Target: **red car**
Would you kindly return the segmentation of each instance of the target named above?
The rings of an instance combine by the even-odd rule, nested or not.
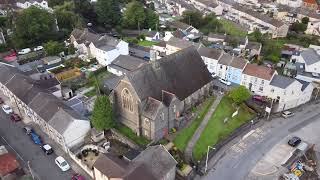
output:
[[[253,94],[252,99],[257,101],[264,102],[266,101],[266,98],[263,96],[258,95],[254,95]]]
[[[79,174],[75,174],[73,175],[71,180],[85,180],[85,177]]]
[[[12,122],[17,122],[21,121],[21,117],[17,114],[13,113],[14,114],[11,114],[10,118]]]
[[[0,104],[3,104],[4,102],[0,97]]]

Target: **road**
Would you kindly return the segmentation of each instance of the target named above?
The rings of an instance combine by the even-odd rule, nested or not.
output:
[[[29,136],[28,136],[23,132],[22,127],[24,126],[22,122],[14,123],[11,122],[8,115],[6,115],[1,109],[0,114],[0,145],[4,144],[9,151],[15,154],[22,165],[26,169],[28,169],[28,161],[30,162],[30,166],[36,179],[45,180],[64,180],[71,179],[72,175],[74,172],[70,170],[66,172],[62,172],[55,164],[54,160],[57,156],[54,154],[48,155],[50,156],[45,155],[38,145],[35,145],[32,141]]]
[[[320,121],[319,111],[320,105],[314,104],[306,106],[302,109],[297,111],[295,116],[287,119],[281,118],[275,118],[270,121],[265,122],[262,126],[253,129],[247,136],[243,136],[236,139],[230,144],[217,153],[217,156],[213,157],[218,159],[212,159],[209,163],[210,170],[206,176],[202,177],[203,180],[244,180],[248,179],[248,175],[257,162],[276,144],[289,134],[298,130],[316,121]]]

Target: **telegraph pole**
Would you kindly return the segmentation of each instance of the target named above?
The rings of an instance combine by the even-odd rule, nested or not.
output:
[[[29,170],[33,180],[34,180],[34,176],[31,169],[30,165],[30,161],[27,162]]]

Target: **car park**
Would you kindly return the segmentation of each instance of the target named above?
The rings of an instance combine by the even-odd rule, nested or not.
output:
[[[232,85],[230,84],[232,83],[228,81],[221,78],[220,77],[219,81],[224,84],[228,86]]]
[[[2,104],[2,109],[6,114],[10,114],[14,112],[13,111],[11,107],[5,104],[3,106]]]
[[[43,50],[43,46],[38,46],[34,48],[34,51],[38,51]]]
[[[281,115],[282,117],[287,118],[294,116],[294,113],[293,113],[289,111],[284,111]]]
[[[69,164],[68,164],[64,158],[60,156],[58,156],[55,160],[56,165],[63,171],[68,171],[70,168]]]
[[[288,142],[289,145],[293,147],[294,147],[298,146],[301,142],[301,139],[299,137],[295,136],[291,138]]]
[[[73,175],[71,180],[85,180],[85,177],[77,173],[78,174],[75,174]]]
[[[26,126],[24,127],[23,128],[24,132],[28,135],[32,134],[30,133],[34,131],[33,130],[31,127],[27,126]]]
[[[22,55],[27,54],[31,52],[31,49],[29,48],[24,48],[26,49],[22,49],[17,53],[20,55]]]
[[[21,121],[21,118],[18,114],[14,113],[10,115],[10,120],[13,122],[17,122]]]
[[[42,142],[40,136],[38,135],[33,131],[29,134],[33,142],[38,145],[42,145]]]
[[[52,148],[49,144],[43,144],[45,145],[41,146],[41,149],[46,153],[44,154],[49,155],[53,153],[54,152]]]

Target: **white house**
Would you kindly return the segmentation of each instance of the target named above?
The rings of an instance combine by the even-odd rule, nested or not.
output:
[[[18,0],[16,4],[18,8],[26,9],[32,6],[35,6],[48,11],[53,12],[53,10],[48,6],[48,2],[45,0]]]
[[[315,35],[316,36],[320,36],[320,21],[316,21],[318,22],[309,22],[307,28],[308,29],[304,32],[307,34]]]
[[[120,55],[128,55],[129,53],[129,46],[127,42],[105,35],[101,35],[89,32],[88,29],[81,30],[77,29],[74,29],[71,34],[70,39],[71,43],[78,49],[78,53],[89,55],[87,56],[96,58],[99,63],[100,64],[106,66],[109,64],[116,58]]]
[[[211,48],[201,46],[198,50],[198,51],[207,67],[210,73],[212,73],[216,74],[217,72],[217,68],[219,59],[223,56],[223,52],[224,51]]]
[[[312,84],[312,83],[307,82],[279,75],[274,75],[267,90],[264,95],[268,97],[273,99],[274,103],[273,112],[277,112],[293,108],[298,106],[307,102],[311,99],[313,90],[314,88]]]
[[[294,55],[291,57],[291,61],[295,63],[296,62],[305,64],[305,72],[307,72],[319,74],[320,72],[320,46],[317,50],[316,46],[315,48],[309,48],[302,51],[299,56]]]
[[[268,87],[274,75],[277,74],[275,70],[269,68],[264,66],[259,66],[255,64],[247,64],[244,70],[243,71],[241,81],[241,85],[243,85],[249,89],[252,92],[259,95],[265,95],[269,88]]]
[[[204,13],[205,14],[213,13],[218,16],[222,15],[223,9],[223,7],[222,6],[218,4],[218,2],[214,0],[191,0],[191,2],[194,6],[196,8],[200,11]]]
[[[231,64],[234,57],[235,56],[230,55],[225,53],[226,54],[224,54],[220,57],[217,65],[217,69],[216,71],[218,76],[223,79],[226,80],[228,79],[228,69],[229,69]]]
[[[301,6],[303,2],[302,0],[277,0],[276,2],[279,4],[288,6],[292,8],[297,8],[301,7]]]

